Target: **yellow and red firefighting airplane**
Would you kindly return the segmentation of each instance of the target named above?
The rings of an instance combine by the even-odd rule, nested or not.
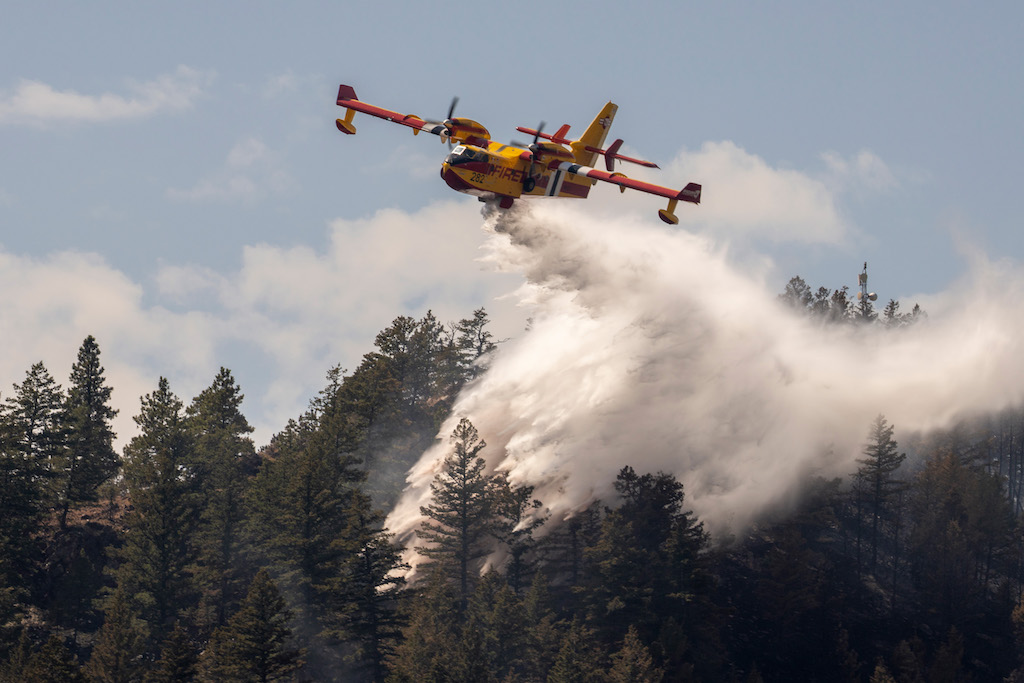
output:
[[[623,193],[627,187],[669,199],[667,208],[658,211],[660,218],[671,225],[679,222],[674,212],[679,200],[699,204],[702,186],[692,182],[679,191],[636,180],[614,171],[615,159],[655,168],[656,164],[618,154],[623,141],[619,138],[606,148],[602,147],[617,110],[616,104],[608,102],[579,139],[568,140],[569,124],[563,125],[552,135],[543,133],[543,123],[536,129],[517,127],[518,131],[535,136],[532,145],[503,144],[492,141],[486,128],[472,119],[453,117],[457,97],[452,103],[445,121],[429,121],[412,114],[402,114],[360,101],[351,85],[340,85],[337,104],[347,109],[344,119],[337,119],[337,127],[342,133],[355,134],[353,119],[357,111],[413,128],[414,135],[424,131],[440,136],[442,141],[455,145],[442,163],[441,176],[450,187],[458,191],[478,196],[481,200],[496,200],[501,208],[511,208],[514,199],[524,196],[549,196],[585,198],[597,180],[617,185]],[[591,168],[599,156],[604,156],[607,172]]]

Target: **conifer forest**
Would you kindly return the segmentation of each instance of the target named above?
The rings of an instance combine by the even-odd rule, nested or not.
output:
[[[484,372],[499,347],[483,308],[454,323],[400,316],[382,331],[355,369],[327,368],[323,389],[259,449],[244,413],[243,390],[226,366],[194,397],[181,397],[164,377],[137,403],[136,431],[115,451],[109,386],[97,339],[86,337],[70,370],[35,363],[20,377],[4,378],[0,405],[0,681],[166,681],[541,682],[814,681],[885,682],[1024,681],[1024,407],[966,418],[938,432],[902,434],[883,412],[863,428],[863,449],[843,478],[806,477],[800,497],[728,538],[713,538],[689,507],[684,483],[666,472],[635,470],[624,451],[612,495],[563,520],[544,515],[546,501],[486,465],[487,445],[469,418],[449,433],[438,433],[462,387]],[[842,290],[814,289],[795,277],[778,298],[819,325],[873,325],[893,335],[928,318],[918,307],[906,313],[892,300],[880,315]],[[414,547],[388,530],[384,520],[401,495],[410,466],[438,442],[449,453],[433,480]]]

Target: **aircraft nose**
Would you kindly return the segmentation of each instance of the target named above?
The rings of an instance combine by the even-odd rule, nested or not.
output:
[[[462,192],[468,191],[472,187],[464,180],[452,169],[448,163],[442,163],[440,176],[452,189]]]

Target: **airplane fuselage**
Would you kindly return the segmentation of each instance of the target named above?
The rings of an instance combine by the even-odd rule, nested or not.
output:
[[[441,176],[452,189],[484,198],[493,197],[517,198],[524,195],[543,196],[586,197],[593,182],[584,177],[556,169],[552,170],[539,163],[531,164],[526,149],[490,141],[487,147],[461,144],[454,148],[442,163]]]

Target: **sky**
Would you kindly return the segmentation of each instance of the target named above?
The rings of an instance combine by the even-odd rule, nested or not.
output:
[[[0,397],[40,359],[63,385],[84,336],[96,336],[119,413],[115,427],[122,441],[134,433],[131,417],[162,375],[186,403],[212,382],[220,366],[230,368],[246,397],[243,407],[259,447],[306,407],[334,365],[353,370],[379,331],[400,315],[455,321],[485,306],[499,338],[519,338],[531,311],[517,292],[525,274],[485,259],[489,234],[476,199],[452,192],[437,175],[445,150],[434,138],[359,115],[357,136],[342,136],[335,127],[337,85],[347,83],[367,102],[428,118],[441,118],[456,95],[459,114],[485,123],[495,140],[516,140],[515,126],[570,124],[580,131],[608,99],[620,105],[611,135],[625,139],[624,152],[656,161],[662,170],[618,169],[672,188],[702,182],[704,202],[680,207],[678,231],[708,240],[712,250],[772,297],[796,274],[813,286],[855,288],[864,261],[878,299],[927,306],[964,283],[978,254],[1015,272],[1024,253],[1017,201],[1024,176],[1024,93],[1015,80],[1024,70],[1024,9],[1018,3],[608,2],[478,3],[472,9],[401,2],[7,3],[0,38]],[[659,198],[601,187],[571,211],[624,227],[658,225]]]

